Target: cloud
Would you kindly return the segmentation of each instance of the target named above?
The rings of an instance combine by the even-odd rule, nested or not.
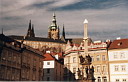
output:
[[[0,16],[0,29],[3,28],[4,28],[5,34],[8,35],[22,35],[26,34],[28,27],[29,20],[31,19],[35,27],[35,30],[36,36],[47,37],[47,31],[50,24],[51,24],[52,16],[53,11],[55,11],[57,18],[57,23],[60,27],[61,32],[62,30],[63,23],[65,26],[66,34],[67,36],[65,37],[83,37],[83,22],[85,18],[88,19],[89,23],[88,31],[90,37],[96,40],[97,39],[106,39],[115,37],[115,38],[120,36],[125,38],[127,37],[127,33],[126,30],[128,30],[128,22],[127,24],[128,18],[127,20],[128,16],[127,14],[128,12],[127,10],[128,6],[127,7],[128,1],[126,0],[11,0],[11,3],[10,0],[0,0],[1,3],[0,4],[1,11]]]
[[[73,2],[65,5],[62,5],[64,3],[60,4],[58,4],[63,6],[55,7],[55,11],[56,10],[60,11],[58,10],[62,11],[61,10],[63,11],[64,10],[76,10],[80,9],[78,10],[87,9],[106,9],[116,7],[122,5],[128,6],[127,5],[128,1],[126,0],[121,0],[123,1],[119,0],[78,0],[80,1],[76,0],[78,1],[70,0],[68,1],[71,2],[71,1]],[[64,0],[66,2],[69,0]]]

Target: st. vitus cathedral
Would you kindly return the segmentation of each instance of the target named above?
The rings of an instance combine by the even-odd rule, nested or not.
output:
[[[34,32],[34,26],[31,21],[32,20],[30,20],[26,36],[16,36],[18,35],[8,36],[18,41],[22,42],[27,45],[44,52],[45,53],[47,51],[53,52],[57,52],[57,53],[59,52],[63,52],[65,48],[66,43],[65,36],[65,31],[64,26],[63,24],[63,29],[61,39],[60,36],[60,32],[59,27],[56,22],[56,17],[54,12],[53,15],[52,23],[48,29],[48,36],[47,38],[41,37],[36,37],[35,33]]]
[[[60,39],[64,41],[65,41],[65,33],[64,26],[63,24],[63,29],[61,39],[60,36],[60,31],[59,27],[56,22],[57,22],[56,19],[55,13],[53,13],[53,16],[52,23],[48,29],[48,38],[56,40]],[[28,29],[26,37],[35,37],[34,29],[34,25],[32,23],[31,25],[31,20],[30,20]]]

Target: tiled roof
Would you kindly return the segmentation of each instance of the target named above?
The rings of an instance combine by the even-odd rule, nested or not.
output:
[[[47,53],[43,55],[45,56],[44,61],[53,60],[55,60],[55,58],[50,54]]]
[[[58,55],[60,60],[61,57],[62,59],[63,57],[63,53],[51,53],[52,56]]]
[[[49,42],[61,43],[65,43],[65,42],[59,39],[60,40],[56,40],[48,38],[36,37],[26,37],[25,40],[32,41],[36,41]],[[25,36],[17,36],[13,35],[8,37],[18,40],[23,40],[23,37]]]
[[[128,39],[120,39],[118,40],[114,40],[110,45],[108,49],[121,49],[128,48]]]

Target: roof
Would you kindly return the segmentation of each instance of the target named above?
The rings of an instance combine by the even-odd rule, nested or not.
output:
[[[83,43],[83,38],[70,38],[65,40],[67,41],[65,42],[68,42],[68,39],[71,43],[72,44],[79,44],[80,45],[82,41]],[[92,41],[90,37],[88,40],[88,43],[91,43]]]
[[[14,42],[14,40],[2,34],[0,34],[0,40],[6,42]]]
[[[114,40],[110,45],[108,49],[121,49],[128,48],[128,39],[120,39],[118,40]]]
[[[59,52],[61,53],[51,53],[52,56],[58,55],[59,57],[60,58],[58,59],[63,58],[63,53]]]
[[[36,37],[26,37],[25,40],[32,41],[37,41],[46,42],[50,42],[61,43],[65,43],[65,42],[59,39],[57,40],[52,39],[48,38]],[[19,36],[13,35],[8,37],[18,40],[23,40],[24,36]]]
[[[45,56],[44,61],[53,60],[55,60],[55,58],[50,54],[47,53],[43,55]]]
[[[28,50],[33,52],[39,55],[43,56],[43,53],[37,50],[36,50],[33,48],[26,45],[21,45],[23,44],[9,37],[2,34],[0,34],[0,40],[6,43],[5,44],[5,45],[10,48],[17,50],[22,50],[20,51],[24,50]]]

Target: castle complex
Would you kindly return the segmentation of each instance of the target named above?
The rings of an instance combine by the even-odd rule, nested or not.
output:
[[[63,24],[63,29],[61,39],[60,36],[60,32],[59,27],[56,22],[56,17],[54,12],[53,15],[52,23],[48,29],[48,37],[46,38],[40,37],[36,37],[34,31],[34,26],[31,22],[31,20],[30,20],[28,29],[27,34],[26,36],[18,36],[16,35],[12,36],[8,36],[18,41],[22,42],[27,45],[33,47],[35,49],[37,49],[45,53],[47,52],[45,51],[56,52],[64,52],[66,42],[65,41],[65,33],[64,26]]]

